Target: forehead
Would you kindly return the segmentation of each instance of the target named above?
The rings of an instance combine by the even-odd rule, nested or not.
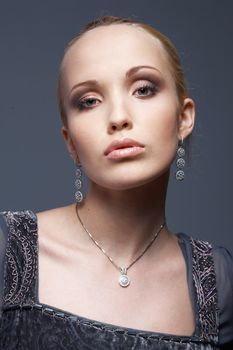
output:
[[[160,41],[142,28],[134,25],[119,24],[104,26],[93,29],[87,32],[70,47],[65,55],[62,64],[63,77],[66,83],[72,84],[74,79],[91,79],[105,76],[107,74],[116,72],[122,74],[130,68],[134,66],[143,65],[152,65],[159,70],[166,76],[171,75],[169,62],[165,51]]]

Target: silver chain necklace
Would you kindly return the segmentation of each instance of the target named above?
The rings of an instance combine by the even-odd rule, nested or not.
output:
[[[160,225],[159,229],[155,231],[155,233],[152,238],[148,245],[146,247],[137,258],[132,261],[127,267],[121,267],[117,265],[114,261],[101,246],[93,237],[92,235],[85,226],[80,217],[78,211],[78,204],[76,204],[76,213],[80,223],[84,230],[89,236],[93,242],[102,252],[116,268],[120,272],[120,276],[118,282],[121,287],[125,287],[129,286],[130,282],[130,279],[127,274],[127,270],[131,267],[143,256],[153,243],[156,239],[166,223],[166,221],[164,221],[162,225]]]

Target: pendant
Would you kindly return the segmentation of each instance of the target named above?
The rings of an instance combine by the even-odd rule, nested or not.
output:
[[[119,278],[119,283],[121,287],[125,287],[129,286],[130,282],[130,280],[128,276],[127,275],[127,269],[123,267],[121,268],[120,269],[121,274]]]

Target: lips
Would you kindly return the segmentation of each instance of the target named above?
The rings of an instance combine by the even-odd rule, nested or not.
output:
[[[145,146],[139,142],[135,140],[128,138],[123,138],[125,139],[115,140],[108,146],[104,152],[104,155],[108,157],[109,158],[120,158],[124,157],[137,155],[143,151]]]

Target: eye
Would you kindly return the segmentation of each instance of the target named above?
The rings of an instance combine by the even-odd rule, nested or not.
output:
[[[78,101],[77,104],[78,109],[81,110],[90,109],[94,107],[98,104],[98,100],[96,98],[92,97],[87,97],[89,98],[84,98]]]
[[[141,86],[137,89],[135,91],[136,96],[141,97],[153,96],[156,92],[158,90],[156,85],[153,83],[148,82],[146,83],[141,84]]]

